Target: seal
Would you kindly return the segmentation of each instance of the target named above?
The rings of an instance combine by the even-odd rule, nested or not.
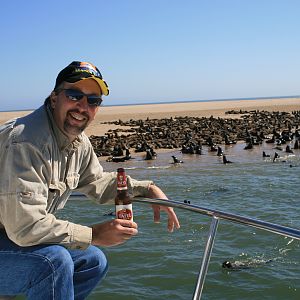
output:
[[[286,152],[288,153],[292,153],[293,154],[294,153],[290,146],[291,145],[287,145],[286,148]]]
[[[274,162],[279,158],[281,157],[279,155],[276,151],[274,155],[273,162]]]
[[[176,156],[172,155],[174,165],[175,164],[183,163],[183,161],[178,159]]]
[[[222,268],[226,269],[235,270],[247,269],[257,267],[264,265],[273,261],[272,259],[265,260],[261,260],[255,259],[254,260],[248,261],[236,261],[232,262],[228,261],[224,261],[222,264]]]
[[[146,155],[144,159],[145,160],[151,160],[156,159],[156,156],[152,154],[151,150],[152,149],[148,148],[146,150]]]
[[[223,156],[223,151],[221,147],[219,145],[218,147],[217,156]]]
[[[232,163],[232,161],[227,160],[226,155],[223,155],[223,163],[225,164]]]

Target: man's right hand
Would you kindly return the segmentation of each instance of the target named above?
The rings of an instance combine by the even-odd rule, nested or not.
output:
[[[96,224],[92,225],[92,244],[98,246],[113,246],[121,244],[125,242],[129,239],[134,236],[138,233],[137,227],[137,223],[128,220],[120,219],[114,219],[104,223]]]

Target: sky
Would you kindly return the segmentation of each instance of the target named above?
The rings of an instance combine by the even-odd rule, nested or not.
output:
[[[60,70],[74,60],[89,61],[97,66],[110,87],[110,95],[104,98],[104,105],[109,105],[203,100],[300,95],[300,1],[296,0],[185,0],[91,0],[87,1],[69,0],[51,0],[47,1],[29,0],[2,0],[1,5],[0,32],[0,49],[2,70],[0,76],[2,92],[0,96],[0,111],[31,109],[38,108],[53,89],[56,77]]]

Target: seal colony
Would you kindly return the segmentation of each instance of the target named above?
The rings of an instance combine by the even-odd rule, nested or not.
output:
[[[119,128],[110,130],[102,136],[91,135],[90,140],[98,157],[103,156],[111,156],[110,161],[119,161],[113,157],[124,156],[128,157],[130,149],[136,152],[153,153],[154,149],[181,149],[182,153],[198,154],[202,155],[202,145],[208,146],[210,151],[220,151],[217,145],[230,145],[240,142],[246,142],[245,150],[252,149],[255,145],[259,145],[264,141],[267,143],[273,143],[277,148],[283,150],[282,145],[295,140],[294,149],[297,149],[300,138],[300,131],[299,127],[300,119],[300,111],[284,112],[274,112],[254,110],[249,111],[241,110],[231,110],[224,113],[227,115],[235,115],[235,118],[195,117],[174,117],[158,119],[134,120],[124,121],[120,120],[111,122],[103,122],[103,124],[114,124]],[[287,147],[289,152],[292,147]],[[125,156],[123,150],[127,152]]]

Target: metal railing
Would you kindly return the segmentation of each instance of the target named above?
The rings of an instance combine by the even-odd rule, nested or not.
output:
[[[155,204],[192,211],[204,215],[211,217],[212,219],[202,260],[201,268],[200,268],[193,296],[193,300],[200,300],[211,255],[216,234],[219,221],[221,219],[240,224],[253,227],[295,239],[300,240],[300,230],[252,218],[222,211],[199,206],[184,202],[180,202],[172,200],[144,198],[140,197],[137,197],[133,199],[135,202],[151,204]],[[72,194],[71,199],[80,199],[86,196],[73,194]]]
[[[205,280],[216,234],[218,225],[220,219],[222,219],[248,226],[254,227],[260,229],[277,234],[300,240],[300,230],[256,219],[235,214],[225,212],[218,210],[211,209],[194,205],[188,203],[184,203],[171,200],[143,198],[137,197],[133,201],[142,203],[155,204],[188,210],[212,217],[212,219],[202,260],[202,262],[194,292],[193,300],[201,299],[202,292]]]

